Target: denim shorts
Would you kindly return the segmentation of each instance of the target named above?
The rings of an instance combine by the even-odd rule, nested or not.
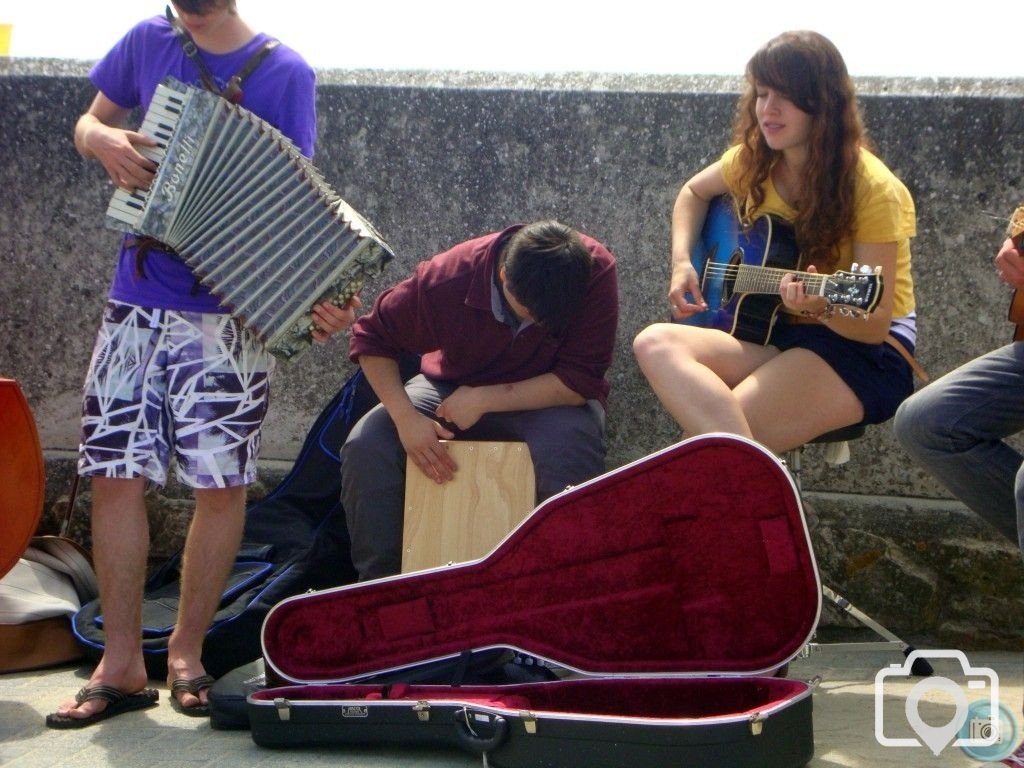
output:
[[[219,488],[249,484],[255,480],[262,425],[269,402],[269,377],[274,361],[257,340],[228,315],[148,308],[111,300],[107,303],[85,383],[79,465],[79,474],[117,478],[144,477],[157,484],[165,484],[171,459],[175,459],[177,479],[194,488]]]
[[[782,351],[795,348],[807,349],[822,358],[840,377],[860,400],[864,410],[864,418],[860,424],[877,424],[888,420],[894,415],[901,402],[914,392],[913,370],[903,356],[888,343],[868,344],[846,339],[820,324],[788,323],[781,317],[773,328],[769,343]],[[913,355],[913,347],[908,341],[902,345]]]

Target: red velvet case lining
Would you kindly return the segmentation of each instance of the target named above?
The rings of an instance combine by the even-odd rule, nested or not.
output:
[[[820,607],[820,587],[798,497],[788,471],[770,452],[753,442],[727,435],[706,435],[688,440],[545,501],[484,560],[325,591],[285,600],[270,612],[263,627],[263,653],[270,669],[284,680],[303,683],[339,682],[486,647],[511,646],[585,673],[598,675],[750,673],[775,667],[796,653],[813,633]]]

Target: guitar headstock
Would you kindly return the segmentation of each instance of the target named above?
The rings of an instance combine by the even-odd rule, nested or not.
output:
[[[883,290],[883,281],[880,267],[859,266],[855,263],[850,271],[841,271],[825,277],[824,281],[823,294],[829,306],[835,306],[841,314],[854,317],[865,316],[873,311],[881,299]]]
[[[1010,218],[1007,230],[1007,236],[1013,240],[1015,246],[1020,249],[1024,235],[1024,205],[1016,207]]]

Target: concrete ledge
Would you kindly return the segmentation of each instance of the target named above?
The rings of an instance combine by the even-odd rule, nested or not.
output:
[[[657,403],[632,359],[631,341],[640,328],[666,317],[670,208],[682,181],[722,152],[735,105],[736,78],[603,75],[533,76],[483,73],[320,71],[318,166],[348,201],[377,225],[399,255],[387,274],[368,289],[364,301],[408,273],[416,262],[465,238],[518,221],[554,216],[603,240],[619,258],[621,319],[609,411],[609,469],[676,442],[679,432]],[[1,130],[0,256],[6,268],[0,296],[0,374],[18,379],[34,411],[45,449],[71,452],[77,443],[80,390],[113,261],[117,234],[103,227],[103,212],[112,192],[100,169],[76,155],[71,140],[73,124],[92,98],[86,63],[0,59]],[[920,330],[918,357],[934,377],[1010,339],[1004,312],[1010,296],[992,275],[991,260],[1003,237],[1004,218],[1024,197],[1024,122],[1018,118],[1024,80],[860,80],[866,122],[883,159],[909,185],[918,206],[918,236],[913,244]],[[925,509],[945,510],[943,489],[910,464],[895,443],[888,425],[879,425],[853,446],[853,461],[839,469],[827,468],[811,447],[804,462],[804,488],[842,495],[843,502],[821,509],[822,565],[837,587],[851,591],[870,613],[949,633],[974,624],[997,646],[1019,636],[997,622],[986,628],[983,618],[1011,608],[990,602],[998,594],[1015,596],[1020,576],[996,541],[986,540],[969,515],[903,512],[877,506],[879,498],[920,499]],[[314,418],[351,372],[343,341],[337,341],[278,371],[263,456],[286,462],[294,458]],[[982,561],[1000,575],[990,593],[971,580],[980,558],[956,542],[984,540]],[[899,590],[916,598],[890,617],[886,606]],[[887,515],[905,521],[897,531],[886,525]]]
[[[958,501],[812,492],[805,495],[805,506],[818,522],[811,535],[823,581],[865,613],[903,639],[927,647],[950,647],[976,649],[1024,650],[1024,568],[1018,548],[995,533]],[[826,601],[823,625],[862,627]]]

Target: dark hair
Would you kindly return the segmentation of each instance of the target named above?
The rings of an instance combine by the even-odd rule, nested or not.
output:
[[[744,216],[751,217],[764,200],[763,185],[778,154],[769,148],[759,127],[755,112],[757,86],[770,88],[779,92],[812,118],[808,146],[808,159],[804,171],[804,193],[797,206],[797,215],[794,225],[803,257],[803,266],[811,263],[830,272],[837,258],[839,241],[851,234],[853,225],[855,176],[861,147],[870,147],[859,111],[853,84],[840,53],[826,37],[811,31],[790,31],[775,37],[753,55],[746,67],[747,87],[739,102],[734,125],[733,142],[741,145],[737,163],[741,171],[739,197],[741,204],[749,197],[752,203]]]
[[[227,8],[232,12],[236,12],[235,0],[171,0],[172,4],[182,11],[191,14],[198,15],[202,15],[216,8]]]
[[[541,326],[554,335],[559,335],[563,332],[585,296],[590,279],[592,266],[592,256],[577,232],[565,225],[553,220],[532,223],[514,233],[504,248],[501,263],[505,270],[506,287],[513,297],[524,306]]]

